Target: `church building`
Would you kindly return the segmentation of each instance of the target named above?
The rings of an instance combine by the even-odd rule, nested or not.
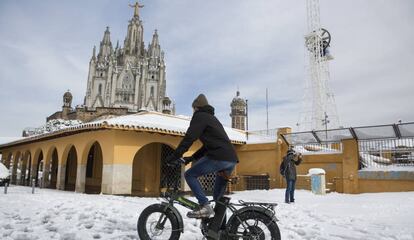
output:
[[[111,41],[109,26],[106,29],[97,53],[96,47],[93,48],[93,52],[89,64],[89,70],[85,100],[83,105],[79,105],[73,110],[71,103],[72,96],[69,91],[64,94],[63,101],[62,111],[57,112],[48,117],[47,121],[54,119],[77,119],[84,122],[88,122],[107,115],[111,116],[124,115],[138,112],[140,110],[146,110],[170,114],[174,114],[175,112],[172,102],[166,95],[166,67],[164,57],[164,53],[161,48],[157,30],[154,31],[151,42],[146,49],[143,38],[144,32],[143,24],[139,14],[139,9],[143,7],[137,3],[131,6],[134,8],[134,14],[129,22],[123,47],[117,42],[115,49]]]

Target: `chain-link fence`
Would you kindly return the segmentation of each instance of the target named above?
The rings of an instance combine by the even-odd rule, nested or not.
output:
[[[214,173],[210,174],[208,174],[204,176],[199,177],[200,184],[202,185],[204,192],[208,195],[212,195],[213,193],[214,186],[216,177],[216,174]]]
[[[174,149],[173,149],[167,145],[162,144],[161,149],[161,177],[160,188],[165,188],[168,186],[177,186],[179,189],[181,185],[181,166],[171,167],[166,164],[166,158],[174,152]]]

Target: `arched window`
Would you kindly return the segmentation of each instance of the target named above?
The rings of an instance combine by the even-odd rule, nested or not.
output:
[[[151,86],[150,93],[151,96],[154,96],[154,88],[155,87]]]
[[[99,84],[98,91],[100,96],[101,94],[102,96],[102,84]]]

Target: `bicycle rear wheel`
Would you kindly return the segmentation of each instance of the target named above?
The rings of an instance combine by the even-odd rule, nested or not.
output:
[[[179,224],[177,218],[172,211],[168,210],[168,208],[165,212],[165,206],[158,204],[154,204],[149,206],[141,213],[137,223],[137,228],[138,234],[141,240],[179,240],[180,236]]]
[[[237,217],[232,218],[231,222],[229,222],[227,226],[228,232],[228,239],[234,240],[238,239],[271,240],[281,240],[280,231],[276,222],[271,218],[265,214],[260,212],[254,211],[246,211],[237,215]]]

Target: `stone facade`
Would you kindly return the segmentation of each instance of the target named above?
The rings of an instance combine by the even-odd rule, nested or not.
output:
[[[46,121],[48,122],[54,119],[75,120],[79,120],[83,122],[87,122],[95,120],[101,118],[108,118],[114,116],[118,116],[131,114],[136,112],[130,112],[128,108],[124,107],[104,107],[88,108],[84,106],[78,106],[73,109],[71,105],[71,102],[65,103],[65,96],[71,95],[70,92],[66,92],[64,96],[64,104],[61,111],[56,112],[48,117],[47,117]]]
[[[247,107],[247,101],[240,97],[240,93],[241,92],[237,91],[236,95],[233,99],[230,105],[231,107],[231,111],[230,116],[232,120],[232,128],[234,128],[242,130],[246,130]]]
[[[134,14],[128,25],[127,33],[123,48],[118,42],[114,49],[111,41],[109,27],[106,28],[103,38],[100,44],[98,54],[94,46],[92,56],[89,63],[89,72],[87,82],[86,94],[83,105],[78,106],[74,109],[71,107],[72,95],[67,91],[64,96],[64,103],[62,107],[62,111],[57,112],[47,117],[47,121],[54,119],[60,119],[71,120],[75,119],[87,122],[106,115],[113,115],[117,116],[135,113],[142,109],[170,114],[175,114],[172,100],[166,96],[166,67],[164,58],[164,54],[159,43],[159,39],[157,30],[155,30],[150,44],[146,49],[143,39],[144,30],[142,22],[139,15],[139,10],[142,6],[134,4]]]
[[[42,184],[43,187],[80,192],[146,196],[158,196],[163,187],[161,182],[166,155],[161,149],[166,148],[176,149],[183,136],[174,136],[167,133],[144,132],[129,128],[110,129],[108,128],[61,135],[12,144],[0,145],[1,162],[7,167],[12,169],[12,184],[30,185],[33,178],[38,180],[37,184]],[[298,189],[305,188],[309,189],[309,177],[304,177],[311,168],[323,168],[326,172],[326,178],[330,190],[342,193],[384,192],[391,191],[414,191],[414,183],[412,174],[398,177],[394,174],[384,174],[388,176],[367,176],[374,174],[370,173],[363,176],[358,170],[359,154],[357,140],[353,139],[342,140],[343,150],[339,153],[332,153],[310,154],[304,155],[302,163],[296,168],[300,176],[296,185]],[[269,143],[251,144],[236,144],[235,149],[240,161],[233,174],[240,177],[240,181],[231,188],[236,191],[245,190],[249,185],[247,181],[253,176],[265,176],[269,188],[284,188],[286,184],[279,172],[279,166],[289,146],[281,140]],[[186,156],[190,156],[201,147],[201,142],[197,141],[190,149]],[[191,166],[182,166],[180,173],[181,177],[181,183],[185,183],[183,172]],[[277,136],[290,132],[290,128],[278,129]],[[188,186],[182,185],[182,190],[188,190]]]

